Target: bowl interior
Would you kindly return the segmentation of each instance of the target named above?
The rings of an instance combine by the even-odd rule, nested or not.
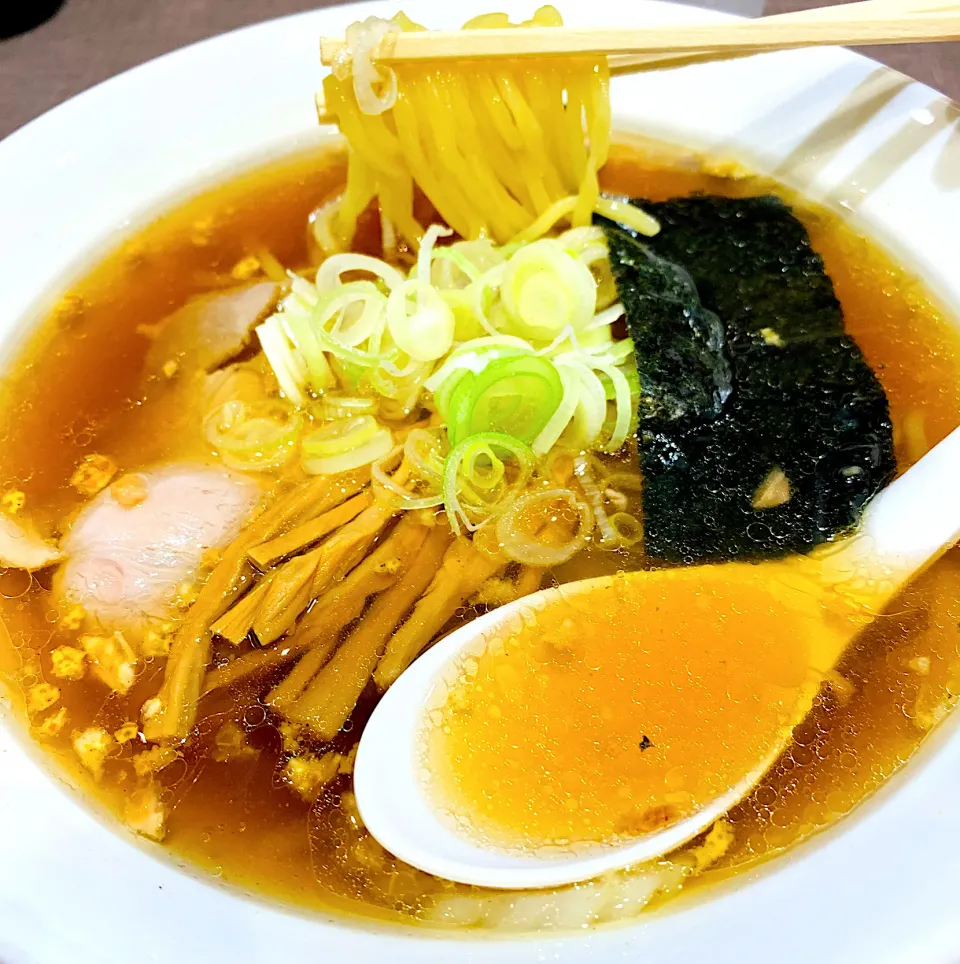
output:
[[[949,897],[960,882],[960,855],[948,845],[960,832],[960,809],[948,805],[960,792],[960,746],[951,720],[937,731],[909,770],[835,831],[704,899],[622,928],[560,938],[473,942],[455,950],[447,939],[298,916],[184,875],[170,863],[152,860],[51,781],[7,714],[0,724],[0,955],[5,964],[33,961],[120,961],[147,949],[154,960],[267,961],[347,954],[359,960],[442,962],[457,952],[474,962],[542,959],[592,961],[645,952],[651,959],[733,961],[760,959],[772,945],[783,963],[827,956],[841,961],[948,960],[960,944],[960,924]],[[245,29],[171,54],[97,87],[27,126],[0,144],[0,180],[11,188],[0,195],[0,219],[10,240],[0,261],[0,355],[7,359],[59,291],[103,251],[171,201],[266,158],[320,143],[311,96],[321,79],[316,40],[368,15],[391,16],[397,4],[379,2],[304,14]],[[619,79],[612,85],[616,127],[740,161],[845,212],[924,277],[946,307],[960,310],[960,235],[960,111],[934,91],[849,52],[823,48]],[[665,3],[598,0],[563,10],[569,24],[682,23],[721,15]],[[439,27],[455,25],[486,7],[472,0],[452,7],[436,0],[403,5],[412,17]],[[783,929],[801,914],[804,926]]]

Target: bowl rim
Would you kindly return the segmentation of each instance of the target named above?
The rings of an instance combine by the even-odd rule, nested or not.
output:
[[[0,261],[0,365],[8,363],[55,294],[121,238],[176,199],[283,152],[310,148],[320,142],[310,94],[320,84],[315,39],[366,15],[390,16],[399,4],[376,2],[297,14],[234,31],[158,58],[88,90],[21,128],[0,143],[0,182],[19,187],[0,196],[0,222],[17,241]],[[884,245],[922,269],[928,286],[948,308],[960,309],[960,243],[949,231],[960,213],[960,111],[939,94],[851,52],[832,48],[784,53],[617,80],[612,91],[619,126],[714,154],[733,156],[759,171],[771,173],[813,199],[845,210]],[[960,948],[960,920],[954,922],[947,896],[960,880],[960,861],[942,843],[960,829],[960,808],[939,805],[960,795],[960,741],[952,718],[934,732],[910,764],[848,818],[797,848],[791,857],[766,863],[691,900],[631,924],[586,934],[486,940],[462,945],[471,962],[528,960],[533,953],[574,963],[643,951],[675,960],[764,961],[770,942],[800,906],[817,910],[817,924],[796,930],[778,958],[788,963],[838,953],[834,960],[954,961]],[[0,716],[0,863],[15,872],[0,875],[0,959],[7,961],[122,961],[159,905],[181,926],[149,929],[154,960],[270,960],[315,952],[317,941],[362,960],[444,961],[452,944],[418,932],[298,912],[214,886],[203,872],[180,873],[172,859],[145,860],[152,846],[130,847],[130,837],[63,787],[17,727]],[[588,10],[567,8],[570,23],[695,22],[725,15],[651,0],[595,0]],[[450,26],[486,5],[470,0],[453,11],[440,0],[415,0],[402,6],[427,23]],[[908,819],[913,830],[908,841],[889,842]],[[502,5],[525,15],[533,5]]]

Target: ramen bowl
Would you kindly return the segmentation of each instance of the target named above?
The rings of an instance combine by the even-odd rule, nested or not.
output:
[[[760,961],[953,961],[960,952],[960,925],[952,903],[960,878],[960,744],[951,715],[938,724],[906,764],[851,813],[789,851],[614,926],[546,929],[537,925],[505,930],[403,928],[387,921],[284,905],[215,866],[199,870],[175,854],[132,837],[83,793],[56,761],[38,751],[9,706],[0,718],[0,955],[5,964],[123,961],[142,955],[160,963],[335,959],[443,962],[457,955],[471,962],[660,960],[729,962]],[[353,20],[394,14],[392,4],[370,3],[303,14],[250,27],[162,57],[86,92],[33,122],[0,144],[0,219],[9,242],[0,263],[0,355],[7,366],[60,294],[116,244],[177,202],[280,157],[321,149],[330,130],[318,127],[311,93],[320,87],[319,35],[340,35]],[[675,164],[694,164],[701,155],[724,163],[727,176],[749,171],[770,176],[810,201],[839,213],[921,281],[946,314],[960,318],[960,237],[960,113],[944,96],[860,56],[833,48],[787,52],[615,79],[611,89],[615,128],[623,140],[675,144]],[[563,11],[569,25],[690,24],[720,15],[667,3],[599,1]],[[432,27],[452,27],[485,7],[470,0],[454,10],[436,0],[416,0],[405,12]]]

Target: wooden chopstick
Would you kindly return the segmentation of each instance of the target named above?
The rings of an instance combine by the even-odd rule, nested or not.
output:
[[[784,26],[811,20],[821,23],[849,20],[854,14],[857,19],[888,17],[894,13],[922,21],[928,16],[959,13],[960,7],[957,0],[860,0],[851,4],[839,4],[770,16],[751,22],[768,26],[773,23]],[[678,51],[675,47],[658,53],[613,53],[606,58],[612,75],[622,75],[643,71],[673,68],[700,63],[741,58],[778,49],[778,47],[758,47],[745,50],[735,50],[711,48]],[[336,123],[336,118],[327,112],[322,96],[318,94],[316,100],[318,119],[321,124]],[[325,61],[324,51],[339,51],[342,47],[342,41],[324,37],[321,41],[321,58]],[[687,27],[672,27],[673,35]],[[420,37],[430,35],[419,33]]]
[[[930,13],[960,11],[957,0],[861,0],[853,4],[838,3],[830,6],[814,8],[763,17],[763,22],[788,23],[812,19],[827,21],[832,17],[844,18],[849,16],[851,8],[855,7],[859,15],[874,15],[895,10],[904,13],[922,16]],[[778,49],[769,47],[769,50],[759,49],[742,52],[721,52],[716,50],[690,51],[679,53],[647,54],[616,54],[607,57],[611,74],[620,75],[649,70],[673,68],[700,63],[738,59]]]
[[[960,4],[942,5],[934,0],[908,6],[886,0],[869,1],[807,11],[802,16],[788,15],[725,23],[633,28],[605,28],[527,27],[457,31],[398,32],[387,35],[371,53],[378,63],[587,55],[596,56],[702,54],[708,51],[749,54],[764,51],[811,46],[935,42],[960,39]],[[321,61],[329,65],[344,48],[344,40],[324,37],[321,41]]]

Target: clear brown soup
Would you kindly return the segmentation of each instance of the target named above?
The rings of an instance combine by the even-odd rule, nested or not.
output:
[[[164,459],[166,440],[178,431],[159,387],[141,396],[140,368],[149,343],[138,328],[158,322],[192,295],[210,290],[252,249],[267,249],[285,266],[308,264],[307,215],[343,183],[345,159],[337,152],[294,157],[242,176],[183,204],[122,243],[57,301],[4,382],[0,434],[0,490],[21,489],[37,518],[60,527],[79,499],[66,482],[84,454],[109,451],[127,469]],[[281,740],[257,699],[270,680],[214,695],[201,708],[200,730],[181,759],[160,774],[172,810],[165,846],[172,855],[242,888],[295,904],[405,922],[423,920],[434,896],[461,891],[395,861],[357,830],[340,798],[343,784],[310,806],[276,777]],[[839,819],[904,762],[960,691],[960,553],[952,552],[921,578],[857,641],[806,721],[797,729],[793,745],[749,799],[732,813],[733,844],[715,865],[685,885],[684,893],[758,862]],[[794,204],[834,282],[850,330],[875,368],[890,400],[901,471],[960,422],[960,336],[916,280],[832,213],[812,207],[766,179],[713,176],[709,164],[681,163],[664,151],[618,148],[604,171],[603,182],[610,189],[658,199],[700,191],[738,196],[777,192]],[[130,776],[122,755],[108,761],[102,780],[94,786],[69,745],[71,731],[96,724],[112,731],[136,717],[143,699],[154,692],[163,666],[155,665],[124,698],[93,685],[65,684],[61,693],[70,721],[58,737],[42,741],[52,763],[109,810],[119,813]],[[9,682],[14,701],[44,674],[49,650],[72,639],[58,627],[48,580],[0,571],[0,614],[10,637],[0,633],[0,677]],[[210,746],[217,729],[230,718],[241,723],[259,754],[225,764],[211,760]],[[594,573],[605,563],[585,552],[559,579]],[[370,701],[354,717],[353,736],[359,732]]]

